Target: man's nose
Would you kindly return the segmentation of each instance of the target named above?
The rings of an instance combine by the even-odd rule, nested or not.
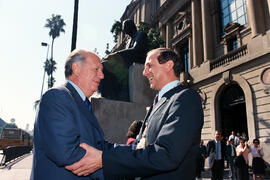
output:
[[[104,79],[104,75],[102,71],[99,72],[99,77],[100,79]]]
[[[147,76],[148,72],[147,68],[144,68],[143,72],[143,76]]]

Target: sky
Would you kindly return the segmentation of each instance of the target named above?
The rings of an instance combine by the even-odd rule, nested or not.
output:
[[[65,33],[61,33],[60,37],[56,38],[54,44],[54,58],[57,63],[57,68],[54,74],[56,80],[55,87],[65,83],[64,72],[64,65],[66,58],[70,52],[71,46],[73,16],[74,0],[0,0],[0,60],[1,64],[0,69],[0,117],[8,123],[13,117],[19,128],[25,129],[27,124],[29,124],[29,129],[32,130],[35,118],[34,102],[40,98],[42,83],[43,72],[44,72],[43,66],[47,53],[47,47],[41,46],[41,42],[51,43],[51,39],[48,34],[50,29],[44,27],[47,18],[51,18],[52,14],[60,14],[66,23],[65,29]],[[115,44],[113,41],[113,35],[110,31],[112,25],[115,21],[120,19],[131,0],[79,0],[79,10],[77,40],[76,48],[85,48],[91,50],[96,48],[101,58],[104,57],[104,53],[106,49],[106,44],[110,43],[110,50]],[[48,90],[46,77],[44,87],[44,91]]]

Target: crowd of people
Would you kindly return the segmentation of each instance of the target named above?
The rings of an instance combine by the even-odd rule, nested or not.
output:
[[[207,146],[204,145],[202,139],[200,146],[198,154],[196,164],[197,162],[196,171],[196,176],[199,180],[201,177],[201,172],[204,171],[204,163],[206,158],[209,157],[209,167],[211,171],[211,180],[223,180],[225,164],[229,170],[228,177],[233,180],[249,180],[249,171],[251,168],[253,176],[253,180],[262,180],[263,178],[264,171],[266,167],[265,163],[263,159],[264,154],[263,149],[260,145],[260,141],[256,138],[250,143],[246,133],[244,131],[242,134],[232,131],[230,137],[223,137],[220,131],[215,131],[215,139],[208,142]],[[253,166],[249,167],[248,156],[251,152],[252,159],[252,165]]]

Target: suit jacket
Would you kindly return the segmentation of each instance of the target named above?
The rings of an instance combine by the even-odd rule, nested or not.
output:
[[[67,180],[84,179],[93,179],[98,178],[102,179],[102,170],[100,170],[90,176],[84,177],[79,177],[66,170],[64,167],[78,161],[84,156],[85,150],[79,147],[79,143],[84,142],[98,149],[103,150],[104,142],[104,135],[93,113],[90,112],[77,92],[71,84],[67,83],[65,86],[48,90],[43,96],[38,109],[34,127],[34,155],[31,179],[36,180],[54,180],[63,179]]]
[[[147,138],[147,145],[144,149],[140,149],[131,151],[121,151],[119,150],[103,151],[103,168],[105,179],[120,179],[124,177],[141,177],[141,179],[162,180],[166,179],[175,180],[183,179],[184,180],[195,180],[195,175],[196,157],[199,147],[201,136],[201,131],[203,124],[203,113],[201,103],[201,99],[197,92],[191,89],[187,89],[180,85],[165,93],[163,96],[154,107],[151,107],[145,118],[142,128],[141,133],[145,127],[145,123],[148,122]]]
[[[208,142],[207,147],[207,156],[209,156],[209,164],[210,168],[212,168],[214,164],[214,161],[216,157],[216,144],[215,140],[212,140]],[[223,161],[224,161],[226,153],[226,146],[225,142],[221,141],[221,156]]]
[[[233,159],[236,155],[236,151],[234,146],[232,144],[228,144],[226,147],[226,158],[229,160]],[[232,149],[234,152],[234,156],[232,156]]]

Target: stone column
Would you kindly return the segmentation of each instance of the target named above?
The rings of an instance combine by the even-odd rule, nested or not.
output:
[[[267,1],[268,5],[268,10],[270,11],[270,0]],[[270,12],[269,12],[269,13],[270,13]]]
[[[248,0],[246,1],[247,5],[247,13],[249,21],[249,24],[251,28],[252,36],[254,37],[261,33],[265,31],[264,17],[263,12],[261,1],[255,0]]]
[[[166,46],[167,48],[171,48],[172,47],[171,42],[173,33],[173,29],[171,21],[169,20],[166,25]]]
[[[160,35],[165,42],[165,46],[167,42],[166,35],[166,27],[163,26],[166,26],[161,24],[161,23],[159,23]]]
[[[200,3],[199,0],[193,0],[191,1],[192,17],[192,30],[193,48],[193,67],[195,67],[201,64],[202,62],[203,55],[202,50],[202,36],[201,21],[201,17],[200,6],[199,8]]]
[[[213,42],[213,30],[212,32],[213,26],[210,11],[210,4],[209,0],[201,0],[202,18],[202,28],[203,40],[203,44],[204,62],[205,62],[211,59],[213,59],[214,55],[213,49],[214,51]]]
[[[193,58],[193,46],[192,42],[193,42],[191,34],[188,39],[189,45],[189,56],[190,70],[194,67]]]

